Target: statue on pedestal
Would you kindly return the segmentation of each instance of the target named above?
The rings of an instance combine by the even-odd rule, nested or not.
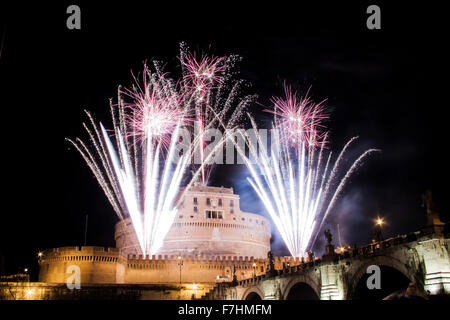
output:
[[[308,256],[308,260],[309,262],[313,262],[314,260],[314,253],[313,251],[309,251],[307,252]]]
[[[330,229],[328,229],[324,231],[324,234],[327,240],[327,245],[331,245],[332,239],[332,235],[330,231]]]
[[[427,227],[432,227],[434,232],[437,234],[441,234],[444,228],[445,223],[444,223],[440,220],[440,216],[438,212],[437,211],[436,213],[434,200],[432,195],[432,191],[428,189],[425,193],[422,194],[422,207],[426,207],[427,223]]]
[[[273,255],[272,251],[269,251],[268,254],[268,260],[269,264],[268,268],[267,272],[268,270],[269,275],[275,275],[276,271],[275,268]]]
[[[237,285],[238,281],[237,280],[236,271],[236,267],[237,266],[233,265],[232,274],[232,283],[233,285]]]
[[[332,235],[330,231],[330,229],[328,229],[324,231],[324,234],[327,240],[326,251],[325,255],[334,255],[335,253],[334,249],[334,245],[330,242],[332,242]]]

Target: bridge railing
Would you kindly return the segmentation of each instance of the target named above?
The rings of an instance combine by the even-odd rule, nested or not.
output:
[[[350,250],[343,253],[345,257],[348,257],[361,255],[372,254],[378,251],[388,248],[415,241],[422,235],[422,231],[418,231],[404,235],[398,235],[394,237],[384,240],[366,245],[362,247],[348,249]]]
[[[336,259],[345,258],[349,258],[357,256],[372,254],[384,249],[415,241],[424,234],[421,230],[416,232],[411,233],[404,235],[398,235],[394,237],[377,242],[372,243],[361,247],[354,247],[341,253],[336,254],[334,257]],[[306,261],[302,260],[300,264],[293,266],[288,265],[283,265],[283,268],[276,270],[276,275],[290,274],[304,271],[308,269],[313,268],[322,262],[322,259],[315,258],[313,261]],[[253,278],[242,280],[242,284],[247,284],[251,283],[252,279]]]

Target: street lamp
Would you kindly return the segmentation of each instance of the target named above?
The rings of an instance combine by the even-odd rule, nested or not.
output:
[[[378,217],[376,221],[376,224],[380,226],[381,228],[381,226],[384,222],[382,218]]]
[[[183,265],[183,261],[181,255],[180,255],[176,258],[178,259],[178,263],[177,263],[179,267],[179,282],[181,286],[181,270]]]
[[[378,225],[379,230],[377,235],[377,239],[375,240],[380,241],[384,240],[383,239],[382,234],[382,226],[384,223],[384,219],[379,217],[377,217],[376,222],[377,227]]]
[[[29,272],[29,269],[28,268],[24,268],[24,270],[26,277],[27,282],[31,281],[30,280],[30,276],[28,272]]]

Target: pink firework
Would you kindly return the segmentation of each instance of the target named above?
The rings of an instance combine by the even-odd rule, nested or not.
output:
[[[296,145],[300,142],[304,142],[306,146],[313,148],[320,147],[326,143],[326,133],[322,131],[326,128],[322,122],[330,116],[324,112],[323,101],[317,104],[308,97],[309,89],[304,97],[299,96],[296,91],[292,91],[290,86],[284,84],[285,98],[277,97],[272,97],[271,101],[274,105],[274,110],[264,109],[264,111],[272,113],[279,117],[277,127],[285,132],[286,136]]]
[[[143,77],[143,83],[142,88],[135,79],[136,85],[133,85],[131,89],[126,89],[122,92],[131,98],[132,102],[125,104],[127,110],[126,117],[126,121],[129,126],[128,136],[137,136],[141,142],[147,139],[153,140],[152,142],[161,142],[163,146],[167,147],[170,141],[170,137],[174,130],[178,122],[184,120],[184,113],[182,108],[183,98],[177,91],[175,86],[163,76],[155,77],[145,66]]]
[[[223,79],[221,75],[225,68],[224,61],[226,57],[218,57],[203,55],[201,59],[197,59],[195,51],[194,54],[186,53],[182,59],[180,59],[181,64],[187,69],[187,72],[183,79],[187,88],[193,92],[197,97],[198,102],[204,102],[204,101],[209,90],[215,88],[216,84],[222,83]]]

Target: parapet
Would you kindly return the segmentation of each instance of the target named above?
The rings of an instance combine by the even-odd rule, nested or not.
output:
[[[185,264],[192,265],[202,265],[206,264],[214,266],[232,267],[233,266],[246,269],[257,266],[266,266],[269,262],[267,258],[256,258],[252,256],[221,256],[177,255],[154,255],[150,256],[136,255],[124,255],[116,248],[109,248],[93,246],[71,247],[64,247],[48,249],[44,251],[41,259],[43,261],[59,260],[76,261],[85,261],[116,262],[127,263],[129,267],[136,267],[144,265],[173,265],[181,261]],[[281,269],[288,266],[297,266],[307,261],[296,257],[284,256],[278,257],[274,257],[274,264],[276,269]]]
[[[40,260],[41,262],[46,261],[84,261],[88,262],[91,261],[114,262],[126,262],[126,256],[121,253],[119,249],[115,248],[104,247],[94,246],[68,246],[66,247],[53,248],[43,251]]]
[[[181,260],[185,262],[202,263],[206,262],[211,263],[251,263],[259,261],[265,261],[266,259],[250,257],[246,256],[213,256],[183,255],[154,255],[150,256],[136,255],[128,255],[128,261],[139,262],[153,262],[170,261],[177,261]]]

